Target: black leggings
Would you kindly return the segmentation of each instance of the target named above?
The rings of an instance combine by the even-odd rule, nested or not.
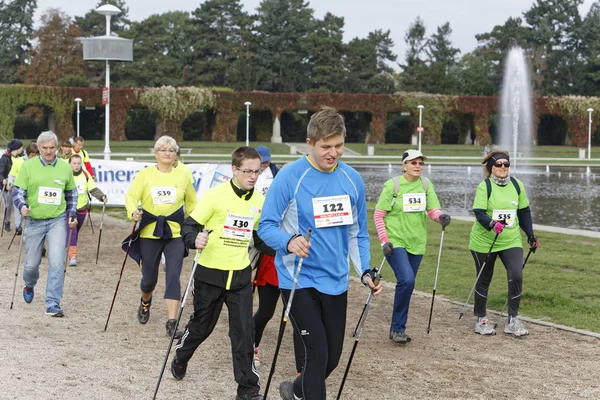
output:
[[[346,320],[347,298],[347,292],[335,296],[323,294],[313,288],[296,290],[291,308],[290,319],[294,327],[294,331],[300,334],[304,350],[303,368],[302,373],[294,382],[294,392],[296,396],[301,397],[305,400],[325,400],[327,396],[325,380],[337,366],[341,356],[344,340]],[[289,298],[290,290],[281,289],[285,304]]]
[[[161,258],[161,253],[164,253],[166,261],[166,285],[164,298],[172,300],[180,300],[181,293],[180,282],[184,251],[184,245],[182,237],[170,239],[156,239],[140,238],[140,247],[142,266],[142,278],[140,284],[140,288],[143,293],[149,293],[153,292],[157,283],[159,271],[159,266]]]
[[[255,346],[258,347],[261,341],[265,327],[272,318],[274,314],[280,294],[279,288],[268,283],[264,286],[257,286],[259,297],[259,305],[257,310],[253,317],[255,333]],[[303,345],[301,339],[295,329],[293,335],[294,348],[296,363],[296,371],[301,373],[304,362],[303,351]]]
[[[494,266],[497,256],[499,256],[507,271],[508,289],[508,315],[515,318],[518,314],[522,291],[523,248],[511,248],[498,252],[492,252],[484,267],[484,269],[475,288],[475,296],[474,315],[480,317],[485,316],[488,290],[493,276]],[[486,261],[487,253],[479,253],[471,250],[476,266],[476,274],[479,274],[482,264]]]

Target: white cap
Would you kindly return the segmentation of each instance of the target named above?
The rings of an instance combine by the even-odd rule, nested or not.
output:
[[[405,151],[402,157],[402,162],[409,161],[419,158],[424,158],[422,159],[426,160],[426,158],[419,150],[411,149],[410,149]]]

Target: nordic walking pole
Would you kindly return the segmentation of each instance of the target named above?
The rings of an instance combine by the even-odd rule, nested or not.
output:
[[[64,272],[63,281],[64,283],[64,278],[66,275],[67,267],[69,260],[68,250],[70,246],[71,241],[73,232],[73,227],[72,229],[68,223],[67,227],[69,231],[66,248],[65,251],[65,257]],[[69,223],[71,218],[70,216],[69,221]]]
[[[15,240],[17,234],[17,230],[15,227],[15,233],[14,233],[12,238],[7,249],[7,250],[11,250],[10,249],[12,245],[14,240]]]
[[[169,345],[164,359],[159,377],[154,391],[153,400],[155,399],[166,367],[167,362],[174,340],[177,329],[179,325],[188,295],[193,282],[195,273],[198,263],[200,257],[201,251],[197,251],[194,261],[193,266],[189,280],[185,291],[180,303],[180,308],[178,313],[177,320],[175,325],[174,332],[170,339]],[[210,234],[210,231],[207,232]]]
[[[288,320],[291,307],[299,276],[302,266],[304,258],[300,258],[296,271],[290,294],[284,314],[280,325],[277,343],[267,382],[264,393],[263,399],[266,400],[274,372],[285,329]],[[306,241],[310,243],[310,237],[312,233],[312,229],[308,227],[305,237]]]
[[[524,269],[527,262],[532,252],[535,252],[536,247],[530,247],[529,251],[524,261],[523,265],[522,270]],[[506,307],[508,303],[508,296],[503,307],[500,314],[500,317],[502,317],[504,310]]]
[[[23,241],[24,232],[27,219],[27,217],[23,217],[23,226],[22,224],[23,231],[23,235],[21,235],[19,249],[17,265],[15,274],[15,278],[13,287],[13,291],[11,300],[10,309],[11,311],[13,308],[14,298],[16,290],[17,279],[20,265],[21,256]]]
[[[104,331],[106,331],[112,311],[116,297],[119,287],[127,259],[131,246],[138,222],[135,221],[131,232],[126,251],[125,256],[124,262],[123,262],[119,277],[111,304],[105,325]]]
[[[88,222],[91,228],[92,232],[92,234],[95,234],[94,229],[93,223],[91,215],[91,208],[92,207],[88,208]]]
[[[362,312],[355,329],[353,335],[355,339],[353,347],[350,355],[336,399],[340,400],[344,385],[349,372],[358,343],[362,334],[363,328],[366,321],[367,316],[371,306],[371,302],[373,297],[373,292],[371,289],[365,303]],[[381,278],[381,271],[387,258],[384,257],[380,266],[379,269],[374,271],[374,277],[373,281],[374,285],[378,284]]]
[[[443,242],[445,230],[445,226],[442,226],[442,231],[441,235],[440,246],[438,255],[438,259],[435,278],[434,283],[432,295],[432,300],[430,310],[428,325],[427,330],[427,334],[429,334],[431,325],[432,315],[435,297],[438,278],[440,263],[442,251]]]
[[[499,233],[497,233],[491,245],[485,260],[483,263],[481,268],[477,276],[474,284],[470,292],[466,302],[464,306],[463,305],[463,309],[459,314],[459,319],[461,319],[464,314],[466,308],[475,289],[477,283],[485,267],[485,266],[491,255],[492,250],[495,243],[498,237]]]
[[[0,192],[0,203],[3,202],[4,202],[4,213],[2,225],[0,235],[0,237],[3,237],[4,228],[4,224],[6,219],[7,207],[6,201],[2,201],[4,200],[3,195],[5,191],[6,186],[5,184],[2,188],[2,189]]]
[[[100,225],[98,241],[96,259],[96,264],[97,266],[98,262],[100,247],[102,233],[103,227],[103,221],[105,213],[105,203],[103,203],[102,210]]]

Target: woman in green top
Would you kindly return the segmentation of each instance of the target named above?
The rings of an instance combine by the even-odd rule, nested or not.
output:
[[[374,218],[378,236],[383,248],[383,252],[394,271],[397,280],[390,333],[389,337],[395,343],[405,344],[412,339],[405,332],[409,305],[418,269],[426,248],[426,215],[446,227],[450,222],[450,215],[441,213],[439,200],[429,179],[420,177],[423,167],[425,158],[419,150],[407,150],[403,155],[403,175],[389,180],[385,183],[374,213]]]
[[[534,250],[538,245],[537,239],[534,235],[528,199],[522,182],[510,176],[510,161],[508,152],[495,151],[488,154],[483,161],[486,179],[478,185],[474,201],[473,209],[476,219],[471,232],[469,247],[476,264],[476,274],[480,273],[481,267],[485,261],[484,269],[475,285],[475,296],[474,315],[478,317],[475,327],[475,332],[484,335],[492,335],[496,332],[486,317],[486,309],[487,293],[493,274],[495,260],[499,256],[507,271],[508,287],[508,319],[503,332],[517,337],[527,335],[528,331],[517,318],[522,291],[523,250],[519,227],[526,233],[530,245]]]

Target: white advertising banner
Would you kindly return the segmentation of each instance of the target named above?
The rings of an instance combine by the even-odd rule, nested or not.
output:
[[[90,161],[95,170],[98,187],[108,196],[108,205],[115,206],[124,206],[127,192],[136,174],[142,169],[156,164],[153,162],[140,162],[130,161],[94,159]],[[194,181],[194,185],[198,200],[206,190],[219,184],[230,180],[232,176],[232,168],[231,164],[217,164],[199,163],[197,164],[185,164],[191,170]],[[265,195],[272,181],[273,177],[270,170],[266,169],[257,180],[256,189],[261,194]],[[101,204],[98,200],[92,199],[93,204]]]

